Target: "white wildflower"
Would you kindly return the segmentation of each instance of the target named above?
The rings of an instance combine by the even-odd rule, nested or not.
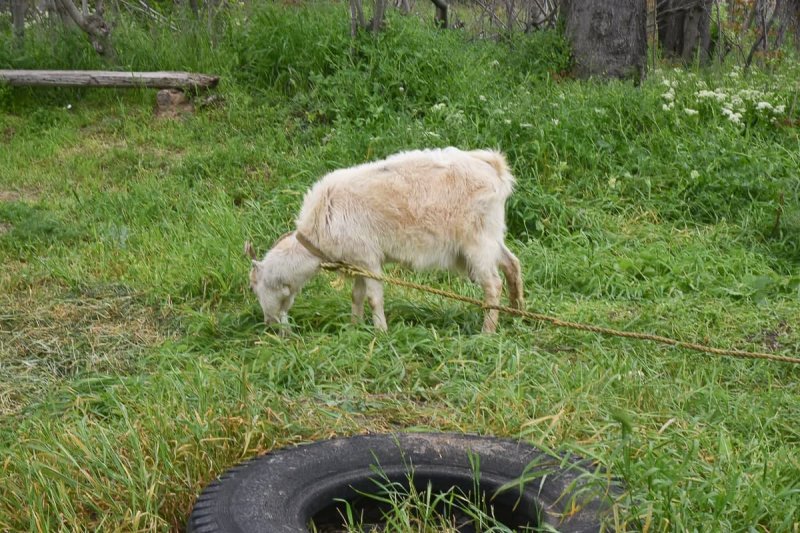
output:
[[[670,102],[674,100],[675,96],[675,95],[672,89],[669,90],[669,91],[663,94],[662,93],[662,98],[667,101]]]
[[[512,124],[512,121],[509,119],[504,119],[504,123],[508,125]]]
[[[714,91],[704,89],[695,93],[696,96],[701,99],[712,99],[722,102],[726,100],[727,96],[724,92],[719,89],[717,89]]]
[[[783,114],[785,110],[785,105],[782,104],[780,105],[775,106],[774,111],[774,113],[779,114]]]
[[[464,122],[465,118],[463,111],[458,110],[454,112],[447,115],[445,119],[448,123],[460,124],[460,123]]]
[[[722,108],[722,114],[726,116],[733,124],[740,125],[742,117],[741,113],[735,112],[728,108]]]
[[[773,110],[773,106],[768,102],[764,101],[761,101],[756,104],[756,109],[760,111],[763,110]]]
[[[403,86],[400,86],[398,90],[399,90],[399,92],[403,93],[405,90]]]
[[[530,123],[520,123],[520,127],[523,128],[531,128],[534,126]]]
[[[692,170],[690,173],[690,175],[691,179],[695,180],[699,178],[700,174],[697,170]]]
[[[483,95],[479,95],[479,99],[481,102],[485,102],[486,101],[486,97]]]
[[[437,112],[443,110],[446,106],[446,104],[442,102],[439,103],[435,104],[431,107],[431,109],[432,111]]]
[[[684,110],[685,114],[689,116],[693,116],[698,114],[698,111],[694,109],[688,108],[684,108]]]
[[[490,66],[495,67],[499,66],[500,64],[499,60],[494,59],[490,64]]]
[[[743,89],[738,92],[738,94],[741,98],[745,100],[749,100],[753,102],[765,100],[766,95],[761,91],[750,89]]]
[[[666,103],[662,105],[662,109],[665,111],[669,111],[673,109],[674,105],[673,103]]]
[[[556,118],[552,118],[554,119],[551,119],[553,124],[557,126],[559,125],[560,120]]]

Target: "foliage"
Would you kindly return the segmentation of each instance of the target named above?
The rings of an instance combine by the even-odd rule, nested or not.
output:
[[[762,362],[708,358],[684,351],[503,319],[497,336],[480,337],[480,311],[393,287],[386,292],[389,333],[376,336],[368,325],[349,325],[349,282],[323,274],[308,286],[291,312],[296,335],[281,340],[262,327],[259,306],[249,292],[241,243],[251,237],[262,251],[290,226],[305,189],[326,171],[411,148],[435,146],[496,147],[507,152],[519,185],[507,208],[510,244],[523,263],[529,307],[568,319],[737,347],[796,355],[800,346],[800,211],[797,65],[786,59],[774,77],[728,69],[691,72],[658,70],[639,88],[623,83],[577,82],[560,78],[567,58],[558,36],[544,34],[498,42],[473,41],[458,32],[436,32],[418,20],[390,14],[385,32],[349,40],[344,4],[268,5],[231,10],[212,40],[202,25],[179,35],[122,18],[114,36],[123,67],[196,69],[223,74],[223,104],[171,122],[152,116],[152,92],[134,91],[0,89],[0,462],[0,530],[180,529],[200,488],[236,461],[291,443],[338,435],[402,429],[451,430],[520,437],[542,446],[570,450],[596,459],[624,479],[628,491],[612,519],[620,530],[793,530],[800,512],[797,369]],[[96,59],[76,35],[34,27],[21,55],[9,52],[10,35],[0,35],[0,66],[94,68]],[[474,294],[473,285],[448,274],[414,274],[398,269],[395,274]]]

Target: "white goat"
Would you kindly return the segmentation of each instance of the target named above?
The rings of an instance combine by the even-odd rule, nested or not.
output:
[[[262,260],[258,261],[249,241],[244,248],[253,259],[249,282],[260,302],[266,323],[287,323],[287,313],[301,287],[316,274],[322,261],[342,261],[379,273],[384,262],[397,262],[418,269],[440,268],[465,273],[483,288],[485,304],[498,305],[502,288],[498,267],[502,270],[508,284],[511,306],[523,307],[523,291],[519,261],[505,246],[504,206],[515,182],[502,153],[487,150],[465,151],[453,148],[398,153],[383,160],[331,172],[318,181],[306,195],[294,231],[280,238]],[[375,280],[355,277],[352,294],[352,318],[355,323],[363,318],[365,296],[371,307],[375,329],[386,330],[382,284]],[[495,332],[498,316],[497,310],[486,310],[482,331]]]

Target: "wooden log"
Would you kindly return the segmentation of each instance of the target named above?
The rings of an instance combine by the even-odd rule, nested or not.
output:
[[[106,71],[50,70],[0,70],[0,81],[13,86],[53,86],[57,87],[78,86],[128,88],[134,87],[168,89],[178,89],[195,91],[215,87],[219,81],[219,77],[210,75],[184,72],[128,72]]]

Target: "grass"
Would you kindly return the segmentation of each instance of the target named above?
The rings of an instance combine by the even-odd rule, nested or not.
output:
[[[485,494],[466,492],[456,486],[444,491],[437,491],[430,483],[419,487],[415,486],[413,474],[409,474],[405,480],[393,483],[377,466],[373,472],[375,486],[357,495],[359,508],[348,501],[343,501],[338,513],[348,531],[358,532],[373,531],[380,527],[393,531],[412,531],[420,533],[457,533],[466,526],[476,530],[497,533],[513,531],[496,518]],[[316,524],[312,524],[311,530],[316,532]]]
[[[800,142],[796,125],[797,63],[787,58],[772,76],[726,69],[695,72],[659,70],[641,86],[553,79],[564,67],[563,44],[549,33],[511,44],[473,42],[394,15],[382,36],[359,38],[352,51],[343,7],[266,7],[231,15],[212,46],[198,30],[181,41],[129,21],[119,27],[120,63],[133,68],[191,68],[221,73],[224,104],[172,122],[153,118],[151,92],[0,89],[0,440],[0,530],[181,530],[200,488],[237,461],[278,447],[339,435],[398,430],[445,430],[518,437],[549,448],[570,450],[598,460],[624,479],[628,493],[617,503],[613,526],[629,531],[790,531],[800,529],[800,388],[797,367],[710,357],[681,350],[503,319],[497,336],[480,336],[481,313],[460,304],[395,288],[387,289],[388,334],[376,335],[368,325],[349,325],[349,281],[323,273],[306,288],[291,312],[295,335],[282,340],[263,328],[257,302],[249,292],[242,242],[250,237],[262,252],[289,227],[306,188],[326,171],[412,148],[429,146],[498,147],[507,152],[520,186],[507,207],[510,246],[522,260],[529,307],[565,318],[744,349],[800,353]],[[34,27],[24,53],[12,56],[0,45],[0,66],[90,67],[97,60],[73,37],[52,34],[38,44]],[[391,272],[476,296],[477,289],[452,275]],[[698,97],[699,91],[721,88],[725,101]],[[757,107],[760,101],[786,106],[781,114]],[[726,105],[742,114],[737,125],[722,110]],[[761,91],[733,102],[742,90]]]

